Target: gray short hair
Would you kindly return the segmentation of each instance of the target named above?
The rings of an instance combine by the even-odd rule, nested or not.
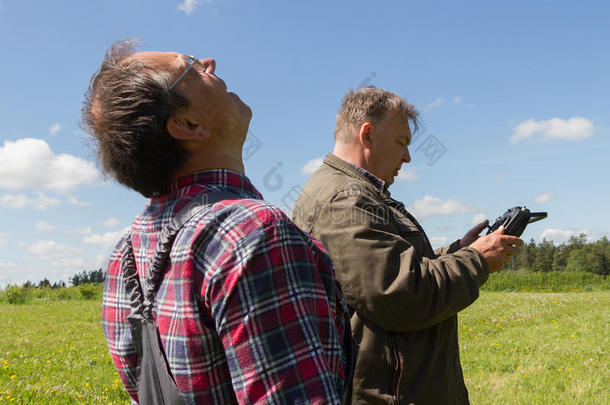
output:
[[[352,139],[352,132],[354,128],[367,121],[376,124],[389,112],[400,111],[404,113],[408,121],[412,123],[411,129],[413,133],[417,132],[419,125],[419,114],[413,105],[409,103],[402,97],[390,91],[371,86],[367,86],[356,90],[351,90],[344,96],[341,107],[336,117],[335,139],[346,143],[350,143]]]

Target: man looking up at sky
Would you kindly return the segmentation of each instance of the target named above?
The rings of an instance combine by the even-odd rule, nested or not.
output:
[[[423,229],[402,203],[391,198],[388,189],[403,164],[411,161],[408,147],[412,138],[411,123],[415,130],[419,114],[405,99],[391,92],[373,87],[366,87],[347,93],[337,116],[334,151],[326,156],[321,166],[308,181],[293,210],[294,222],[321,241],[331,256],[352,315],[351,323],[355,341],[359,348],[353,383],[353,404],[468,404],[468,395],[463,379],[459,356],[457,325],[457,313],[472,304],[479,295],[479,288],[487,279],[490,272],[498,271],[522,242],[519,238],[503,234],[503,227],[490,235],[478,237],[488,221],[483,222],[446,248],[434,251]]]
[[[118,243],[109,261],[104,290],[102,324],[113,361],[132,400],[138,401],[137,375],[138,355],[127,317],[131,308],[122,273],[121,259],[133,256],[139,279],[145,284],[150,260],[165,229],[188,203],[222,191],[233,197],[204,205],[178,230],[156,293],[153,313],[169,368],[183,401],[188,404],[319,403],[340,404],[344,392],[348,358],[349,316],[330,261],[324,249],[295,226],[279,209],[265,202],[244,173],[242,151],[252,113],[238,95],[228,91],[225,82],[215,75],[216,63],[213,58],[199,59],[172,52],[133,52],[132,42],[117,42],[109,49],[99,70],[92,79],[83,110],[84,126],[97,142],[99,158],[104,170],[119,182],[151,199],[140,215],[134,220],[129,234]]]

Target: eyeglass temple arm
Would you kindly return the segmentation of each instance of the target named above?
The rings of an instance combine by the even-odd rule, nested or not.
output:
[[[170,90],[174,88],[181,79],[191,70],[195,63],[197,63],[197,59],[193,58],[192,62],[189,65],[185,70],[169,87]]]

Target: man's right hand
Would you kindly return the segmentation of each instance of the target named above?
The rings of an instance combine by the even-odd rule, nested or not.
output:
[[[504,234],[504,226],[500,226],[497,230],[490,234],[479,237],[479,238],[468,246],[480,252],[486,259],[490,273],[496,272],[501,269],[504,265],[516,251],[516,246],[523,246],[524,242],[520,238],[513,236]]]

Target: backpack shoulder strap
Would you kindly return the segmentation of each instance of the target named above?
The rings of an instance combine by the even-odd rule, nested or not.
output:
[[[127,318],[131,323],[136,322],[142,319],[142,314],[144,298],[139,277],[137,272],[131,239],[131,233],[126,236],[121,261],[121,265],[124,284],[129,300],[131,310]]]
[[[154,302],[156,291],[162,279],[172,245],[177,234],[184,224],[200,211],[203,207],[222,200],[242,198],[238,195],[225,192],[214,192],[192,200],[174,216],[169,226],[161,231],[145,283],[146,295],[142,294],[142,288],[135,264],[135,258],[131,241],[131,234],[126,237],[121,263],[126,287],[132,309],[128,317],[134,345],[138,354],[137,379],[137,394],[140,404],[159,405],[187,405],[182,397],[172,373],[160,339],[159,333],[152,316],[152,307]]]
[[[225,200],[244,199],[239,194],[224,191],[205,193],[190,200],[172,219],[169,225],[161,230],[159,234],[156,247],[151,259],[147,275],[142,284],[138,276],[131,241],[131,234],[126,237],[121,264],[126,289],[132,309],[128,319],[152,319],[152,309],[157,291],[163,278],[165,269],[173,243],[178,233],[185,223],[207,206]]]

